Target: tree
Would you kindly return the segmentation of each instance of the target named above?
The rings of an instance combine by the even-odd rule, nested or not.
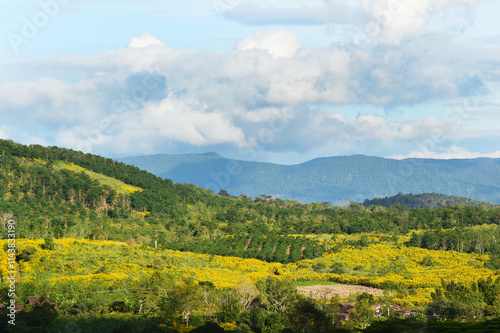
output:
[[[364,329],[369,326],[371,322],[375,317],[375,311],[371,307],[369,302],[367,299],[363,299],[357,302],[356,301],[356,306],[349,316],[349,326],[353,329]]]
[[[334,315],[339,312],[338,305],[332,302],[327,304],[321,304],[310,298],[303,296],[301,296],[298,301],[294,304],[289,312],[290,321],[296,332],[307,333],[312,333],[333,332],[335,328]]]
[[[222,302],[222,303],[218,312],[219,321],[223,323],[228,322],[233,322],[237,321],[241,313],[244,309],[243,305],[232,295],[227,296]]]
[[[492,310],[490,310],[494,316],[500,317],[500,295],[497,295],[494,300],[490,309]]]
[[[261,308],[255,308],[250,311],[249,322],[254,332],[269,333],[275,333],[286,332],[285,328],[289,326],[288,317],[283,313],[269,312],[265,309]]]
[[[367,301],[369,305],[372,305],[376,303],[376,301],[373,295],[369,293],[365,292],[364,292],[358,296],[357,297],[357,302],[359,302],[365,300]]]
[[[230,196],[228,192],[225,190],[221,189],[218,194],[219,196],[223,196],[228,197]]]
[[[472,320],[484,315],[485,310],[489,309],[486,303],[483,302],[484,297],[484,293],[477,290],[477,287],[473,285],[471,287],[453,282],[447,283],[442,280],[442,288],[437,289],[431,296],[433,300],[429,305],[427,309],[430,314],[439,316],[444,319],[449,319],[464,318],[468,320]]]
[[[47,250],[54,250],[56,245],[52,236],[49,236],[45,238],[45,243],[41,245],[42,249]]]
[[[181,315],[187,327],[189,324],[189,319],[193,311],[199,307],[201,307],[203,302],[200,285],[192,279],[184,279],[174,285],[167,300],[167,303],[162,306],[163,310],[168,313],[170,309]]]
[[[55,310],[53,304],[45,303],[40,305],[30,305],[26,306],[16,319],[16,328],[19,324],[19,328],[25,325],[27,326],[26,332],[49,332],[51,327],[51,323],[56,319],[58,315]]]
[[[252,302],[258,297],[260,293],[254,283],[248,279],[242,279],[236,283],[233,289],[235,295],[239,301],[246,309],[250,309]]]
[[[261,297],[262,301],[270,311],[275,312],[285,312],[287,309],[299,295],[295,286],[292,281],[286,280],[279,280],[275,278],[270,277],[265,280],[261,280],[258,285],[261,292]]]

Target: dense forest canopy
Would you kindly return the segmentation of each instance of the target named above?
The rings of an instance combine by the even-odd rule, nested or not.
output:
[[[374,205],[378,205],[386,207],[398,204],[403,205],[407,210],[426,208],[438,208],[448,206],[466,205],[469,206],[477,206],[481,205],[489,207],[497,205],[497,204],[482,202],[464,197],[460,197],[435,193],[409,194],[404,194],[400,192],[396,195],[391,197],[375,198],[371,200],[367,199],[362,204],[367,207]]]
[[[13,214],[26,222],[21,225],[19,231],[24,238],[43,238],[50,234],[59,237],[82,237],[94,239],[108,239],[126,241],[134,237],[149,245],[182,243],[215,239],[225,235],[252,235],[325,234],[375,232],[384,233],[405,234],[412,230],[464,228],[485,224],[498,224],[500,220],[500,208],[483,204],[471,206],[462,204],[472,202],[461,200],[459,205],[442,207],[437,209],[424,208],[407,211],[398,200],[417,202],[424,198],[443,199],[435,195],[393,197],[392,201],[399,203],[388,207],[352,203],[346,207],[335,207],[326,202],[307,204],[277,199],[264,195],[259,196],[254,199],[245,196],[231,197],[222,191],[218,194],[187,184],[178,184],[134,167],[105,158],[58,147],[26,146],[2,139],[0,143],[1,196],[0,209]],[[76,165],[88,170],[122,182],[124,186],[112,186],[70,165]],[[117,193],[128,186],[132,188],[128,192]]]

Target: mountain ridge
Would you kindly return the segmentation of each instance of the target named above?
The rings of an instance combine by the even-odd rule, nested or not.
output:
[[[242,194],[253,197],[263,194],[273,195],[285,199],[306,202],[331,202],[338,206],[350,201],[362,202],[367,199],[393,196],[400,192],[407,193],[436,193],[467,197],[480,201],[500,203],[500,159],[488,158],[460,159],[425,159],[411,158],[400,160],[364,155],[320,157],[298,164],[286,165],[264,162],[248,161],[225,158],[216,158],[192,154],[159,154],[139,157],[120,158],[116,160],[137,166],[163,178],[168,178],[181,183],[191,183],[217,192],[222,189],[233,195]]]

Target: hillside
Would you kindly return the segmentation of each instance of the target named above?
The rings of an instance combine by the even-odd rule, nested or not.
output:
[[[399,204],[409,210],[413,209],[430,208],[438,208],[448,206],[466,205],[467,206],[478,206],[480,205],[491,206],[495,205],[463,197],[452,196],[434,193],[410,194],[405,194],[399,193],[396,195],[391,197],[379,198],[375,198],[371,200],[366,199],[362,204],[367,207],[374,205],[388,207],[392,205]]]
[[[262,194],[271,195],[278,198],[305,202],[330,202],[337,206],[350,201],[361,202],[370,198],[393,196],[400,192],[407,193],[438,193],[449,195],[466,197],[480,201],[500,203],[500,159],[479,158],[475,159],[453,160],[418,159],[395,160],[361,155],[338,157],[319,158],[297,165],[286,165],[226,159],[216,154],[208,155],[159,155],[121,158],[117,160],[139,167],[161,177],[171,179],[175,182],[195,184],[200,187],[208,188],[216,192],[223,189],[232,195],[245,195],[255,197]]]
[[[494,318],[500,316],[500,245],[500,206],[467,206],[463,205],[407,210],[398,205],[386,207],[375,205],[365,206],[352,202],[349,206],[335,207],[325,202],[306,204],[267,196],[235,197],[162,178],[132,166],[102,157],[57,147],[27,146],[0,139],[0,218],[4,232],[0,256],[0,313],[8,304],[9,277],[15,272],[16,286],[15,305],[26,307],[15,317],[19,325],[13,326],[6,332],[78,331],[83,332],[188,332],[205,324],[223,327],[227,331],[268,332],[329,332],[341,327],[355,332],[378,319],[371,313],[363,320],[355,317],[344,323],[335,315],[340,302],[355,302],[360,308],[369,307],[368,301],[387,305],[392,302],[411,309],[423,324],[428,316],[436,316],[446,321]],[[338,284],[337,290],[348,291],[326,303],[298,294],[297,285]],[[26,300],[47,297],[59,307],[27,305]],[[361,286],[381,289],[375,294],[360,294]],[[14,246],[7,239],[14,229],[16,237]],[[392,319],[397,315],[389,309],[384,315]],[[209,154],[208,158],[223,160],[220,156]],[[457,311],[447,312],[451,305]]]
[[[292,235],[298,232],[315,234],[330,233],[388,232],[404,234],[413,229],[447,228],[478,225],[486,223],[500,223],[499,208],[478,207],[445,207],[431,211],[423,210],[402,211],[397,207],[382,207],[368,208],[354,203],[347,207],[332,207],[326,203],[305,204],[262,196],[253,199],[245,196],[234,198],[190,185],[175,183],[129,165],[101,157],[56,147],[24,146],[10,141],[0,140],[0,210],[5,217],[12,216],[27,222],[20,225],[19,231],[24,237],[37,238],[52,234],[58,237],[78,237],[124,241],[133,240],[150,246],[211,240],[230,235],[248,239],[240,235],[260,234],[269,235]],[[280,261],[285,262],[297,254],[288,253],[285,258],[281,257]],[[275,242],[270,258],[276,258],[275,248],[282,248]],[[291,241],[283,244],[285,250],[292,245]],[[252,255],[258,257],[263,255],[260,250]],[[195,246],[189,245],[184,248],[194,250]],[[234,249],[236,243],[227,245]],[[225,160],[217,156],[209,158]],[[207,243],[199,246],[206,249]],[[211,246],[216,250],[216,242]],[[320,251],[314,251],[316,257]]]

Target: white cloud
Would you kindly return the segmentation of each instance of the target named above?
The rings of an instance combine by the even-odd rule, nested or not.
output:
[[[225,17],[246,24],[260,25],[297,24],[309,24],[320,25],[324,24],[345,25],[351,25],[349,38],[358,38],[361,43],[375,44],[380,43],[394,45],[398,45],[417,36],[431,32],[448,33],[462,31],[471,25],[473,21],[473,12],[477,5],[478,0],[363,0],[359,2],[353,2],[334,0],[325,0],[321,3],[301,3],[287,4],[280,2],[264,1],[260,3],[243,1],[225,1],[226,6],[217,6]],[[215,3],[222,3],[222,0]]]
[[[476,0],[407,0],[403,1],[395,0],[363,0],[363,9],[370,19],[365,27],[365,32],[369,35],[376,37],[382,42],[392,44],[399,44],[404,41],[427,32],[429,23],[433,15],[457,7],[466,7],[469,12],[473,10],[477,2]]]
[[[274,58],[284,57],[285,58],[291,58],[301,46],[301,45],[295,33],[287,29],[280,29],[267,32],[259,32],[252,37],[248,37],[237,43],[235,49],[240,51],[251,50],[265,50]]]
[[[393,138],[397,133],[388,125],[386,120],[379,116],[374,114],[371,115],[361,115],[358,117],[353,125],[355,132],[355,136],[356,140],[364,141],[371,140],[389,140]]]
[[[150,131],[156,132],[161,136],[169,139],[198,146],[212,144],[231,143],[237,145],[242,145],[244,141],[244,135],[241,129],[234,126],[229,118],[221,112],[207,112],[202,105],[190,105],[180,100],[165,99],[158,105],[151,103],[145,108],[133,122],[128,121],[127,128],[131,133],[142,128],[146,128]]]
[[[34,81],[5,81],[0,84],[0,101],[6,103],[10,106],[16,108],[21,108],[41,104],[48,101],[55,106],[58,106],[68,102],[74,103],[81,99],[81,95],[96,94],[98,89],[91,81],[83,80],[77,83],[73,83],[49,77],[45,77]],[[74,117],[74,114],[65,112],[66,116]]]
[[[291,110],[288,108],[265,107],[255,110],[243,111],[241,116],[244,121],[252,123],[257,123],[270,122],[274,120],[283,118],[287,114],[291,113]]]
[[[138,37],[133,37],[128,45],[128,48],[143,48],[148,47],[153,45],[164,46],[165,46],[160,40],[148,33],[143,33]]]
[[[333,105],[373,104],[383,107],[394,107],[417,104],[424,101],[444,100],[449,101],[459,96],[465,97],[478,89],[483,75],[498,67],[500,58],[488,54],[488,62],[481,61],[482,52],[476,49],[472,52],[465,46],[456,47],[446,39],[424,39],[407,45],[375,47],[369,51],[349,47],[340,43],[322,48],[302,48],[293,30],[282,29],[275,31],[263,32],[242,40],[230,52],[175,49],[164,45],[148,33],[135,37],[126,48],[105,52],[93,57],[64,57],[31,65],[35,72],[38,66],[44,74],[34,80],[4,79],[0,84],[0,116],[20,133],[32,131],[38,138],[65,146],[97,152],[121,152],[138,153],[155,150],[159,145],[187,145],[199,147],[221,146],[244,147],[252,145],[262,130],[272,128],[273,122],[285,119],[286,129],[273,131],[273,137],[263,149],[302,152],[344,141],[356,149],[356,145],[420,141],[436,135],[452,139],[464,137],[453,125],[439,119],[439,115],[411,121],[393,121],[376,114],[362,114],[354,119],[335,113],[307,107],[311,105]],[[68,73],[71,80],[45,74],[62,69]]]
[[[398,131],[398,135],[400,139],[405,140],[412,140],[426,138],[434,138],[438,137],[440,138],[444,137],[449,138],[455,137],[457,135],[456,130],[456,125],[454,123],[446,122],[442,120],[435,118],[426,118],[416,121],[408,121],[403,123],[400,127]]]

